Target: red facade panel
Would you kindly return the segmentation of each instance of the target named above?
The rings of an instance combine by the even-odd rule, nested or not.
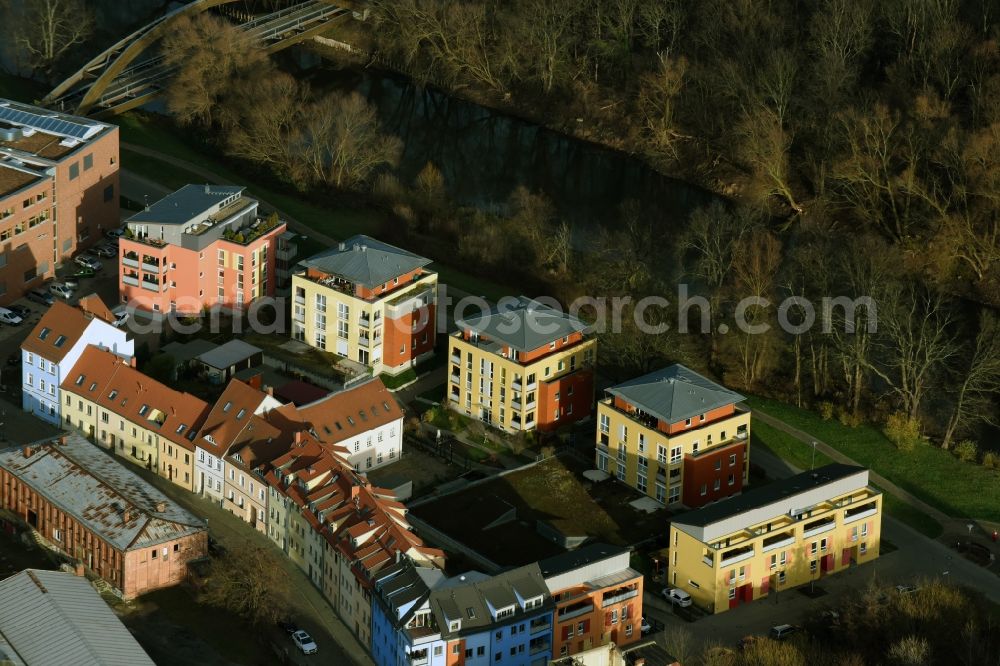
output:
[[[704,452],[697,456],[685,455],[683,467],[683,484],[681,501],[688,507],[696,508],[716,500],[737,494],[742,491],[743,475],[746,452],[746,444],[742,442],[734,443]]]

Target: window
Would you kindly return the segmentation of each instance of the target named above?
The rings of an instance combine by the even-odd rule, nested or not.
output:
[[[610,420],[608,414],[600,414],[600,429],[602,433],[608,434],[610,429]]]
[[[867,545],[864,541],[860,544],[859,551],[861,555],[866,554],[867,550]]]
[[[680,486],[675,486],[670,488],[668,501],[670,504],[677,503],[680,499]]]
[[[688,417],[685,421],[685,427],[690,427],[691,423],[691,419],[689,418]]]
[[[721,460],[716,460],[714,464],[714,467],[716,471],[717,471],[721,470],[722,462]]]
[[[114,200],[114,185],[109,185],[104,188],[103,195],[103,199],[105,203],[110,202]]]
[[[611,624],[614,625],[618,623],[618,610],[616,609],[611,611]]]
[[[861,526],[861,536],[865,538],[868,534],[868,527],[867,523],[863,523]]]
[[[779,571],[777,575],[777,581],[780,585],[785,583],[786,575],[784,571]]]
[[[700,488],[700,495],[704,497],[707,493],[707,484],[702,484]]]
[[[88,154],[83,157],[83,170],[86,171],[90,170],[93,166],[93,154]]]
[[[729,457],[729,465],[731,466],[735,466],[736,462],[736,454],[731,454]]]
[[[735,477],[733,474],[729,474],[728,477],[727,482],[729,486],[730,486],[734,485],[735,481]]]
[[[442,656],[443,652],[443,647],[439,645],[434,647],[434,655],[437,656]]]
[[[813,541],[810,545],[810,553],[811,555],[815,555],[817,551],[817,542]]]
[[[75,162],[69,166],[69,180],[74,180],[78,178],[80,173],[80,166],[78,162]]]
[[[666,460],[667,452],[665,447],[661,445],[657,445],[657,459],[658,463],[662,464],[666,464]]]
[[[643,433],[639,433],[638,440],[638,453],[645,453],[645,436]]]
[[[810,563],[810,572],[815,572],[817,569],[817,560],[811,560]]]
[[[720,490],[721,484],[721,483],[720,479],[715,479],[713,486],[713,490],[716,491]]]
[[[647,477],[643,475],[639,474],[637,477],[637,489],[641,492],[646,493],[647,489]]]

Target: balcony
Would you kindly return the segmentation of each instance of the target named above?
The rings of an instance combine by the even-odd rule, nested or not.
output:
[[[459,353],[452,353],[450,356],[450,362],[454,364],[459,365],[461,364],[461,354]]]
[[[605,595],[602,599],[602,608],[604,608],[637,597],[639,593],[637,588],[633,589],[618,590],[609,595]]]
[[[123,284],[134,286],[139,286],[139,279],[136,277],[126,275],[122,275],[122,280]]]
[[[154,273],[159,274],[163,269],[162,265],[156,264],[151,264],[143,262],[141,265],[144,272],[150,273]]]
[[[296,295],[294,299],[295,304],[301,305],[305,305],[306,301],[305,297]]]
[[[720,561],[720,565],[724,566],[747,560],[754,556],[754,550],[752,546],[745,547],[734,549],[722,554]]]
[[[562,622],[584,615],[588,614],[594,611],[594,606],[588,601],[584,601],[567,606],[559,609],[556,618],[558,622]]]
[[[297,313],[293,315],[293,321],[304,325],[305,321],[305,317],[304,313],[300,314],[301,313]]]
[[[548,616],[540,618],[537,618],[531,621],[530,626],[530,632],[532,634],[547,630],[550,628],[550,621]]]
[[[461,380],[461,376],[460,373],[453,373],[450,377],[451,382],[456,384],[460,384]]]
[[[531,391],[537,388],[537,381],[533,381],[527,385],[525,389],[527,391]]]
[[[534,655],[542,653],[546,653],[550,651],[551,647],[550,641],[546,640],[539,641],[531,641],[529,644],[529,651],[530,655]]]
[[[764,539],[762,543],[762,552],[767,552],[792,545],[795,541],[794,534],[784,533]]]
[[[524,405],[524,410],[530,410],[535,408],[536,404],[537,403],[533,400]]]
[[[713,567],[714,566],[714,562],[711,556],[707,555],[705,555],[702,560],[705,565],[709,567]]]
[[[360,327],[365,328],[370,328],[372,319],[368,317],[359,317],[358,323]]]
[[[513,421],[513,419],[510,423],[510,427],[514,430],[520,430],[522,429],[522,425],[520,421]]]
[[[410,314],[434,301],[435,289],[429,286],[423,289],[419,289],[415,292],[408,292],[388,301],[386,305],[385,316],[391,319],[395,319]]]
[[[522,408],[522,403],[518,400],[512,400],[511,403],[511,408],[515,410],[520,411]]]
[[[160,285],[157,283],[152,283],[145,280],[142,280],[141,288],[151,291],[158,292],[160,291]]]
[[[874,515],[878,511],[876,502],[870,502],[863,505],[845,511],[843,522],[846,523],[850,523],[860,519]]]
[[[290,243],[281,243],[276,252],[276,259],[280,261],[289,261],[295,258],[297,251],[297,245]]]
[[[410,666],[424,666],[429,663],[428,654],[428,650],[426,649],[411,652],[408,659]]]
[[[836,519],[831,517],[831,518],[810,522],[804,526],[803,534],[803,538],[813,536],[831,531],[836,527]]]
[[[370,338],[362,337],[360,337],[358,341],[360,347],[365,348],[369,348],[370,344]]]
[[[133,268],[138,268],[139,266],[138,256],[132,257],[128,255],[124,255],[122,259],[122,265]]]
[[[515,380],[512,384],[512,389],[515,391],[521,391],[522,389],[522,382],[519,380]]]

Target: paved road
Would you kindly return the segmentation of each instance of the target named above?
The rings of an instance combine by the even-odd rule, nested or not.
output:
[[[304,573],[293,563],[266,537],[215,503],[188,492],[145,470],[129,467],[191,512],[207,520],[211,535],[224,546],[250,542],[273,549],[276,560],[280,563],[286,581],[291,614],[299,624],[313,636],[320,647],[321,662],[327,664],[366,666],[374,666],[365,649],[338,617],[333,609]],[[315,660],[291,651],[291,655],[296,662],[304,665],[315,664]]]

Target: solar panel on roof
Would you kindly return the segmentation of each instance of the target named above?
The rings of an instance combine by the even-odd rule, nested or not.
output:
[[[101,131],[102,126],[85,124],[72,121],[62,117],[42,115],[32,110],[10,103],[0,104],[0,120],[41,130],[48,133],[80,140],[86,140]]]

